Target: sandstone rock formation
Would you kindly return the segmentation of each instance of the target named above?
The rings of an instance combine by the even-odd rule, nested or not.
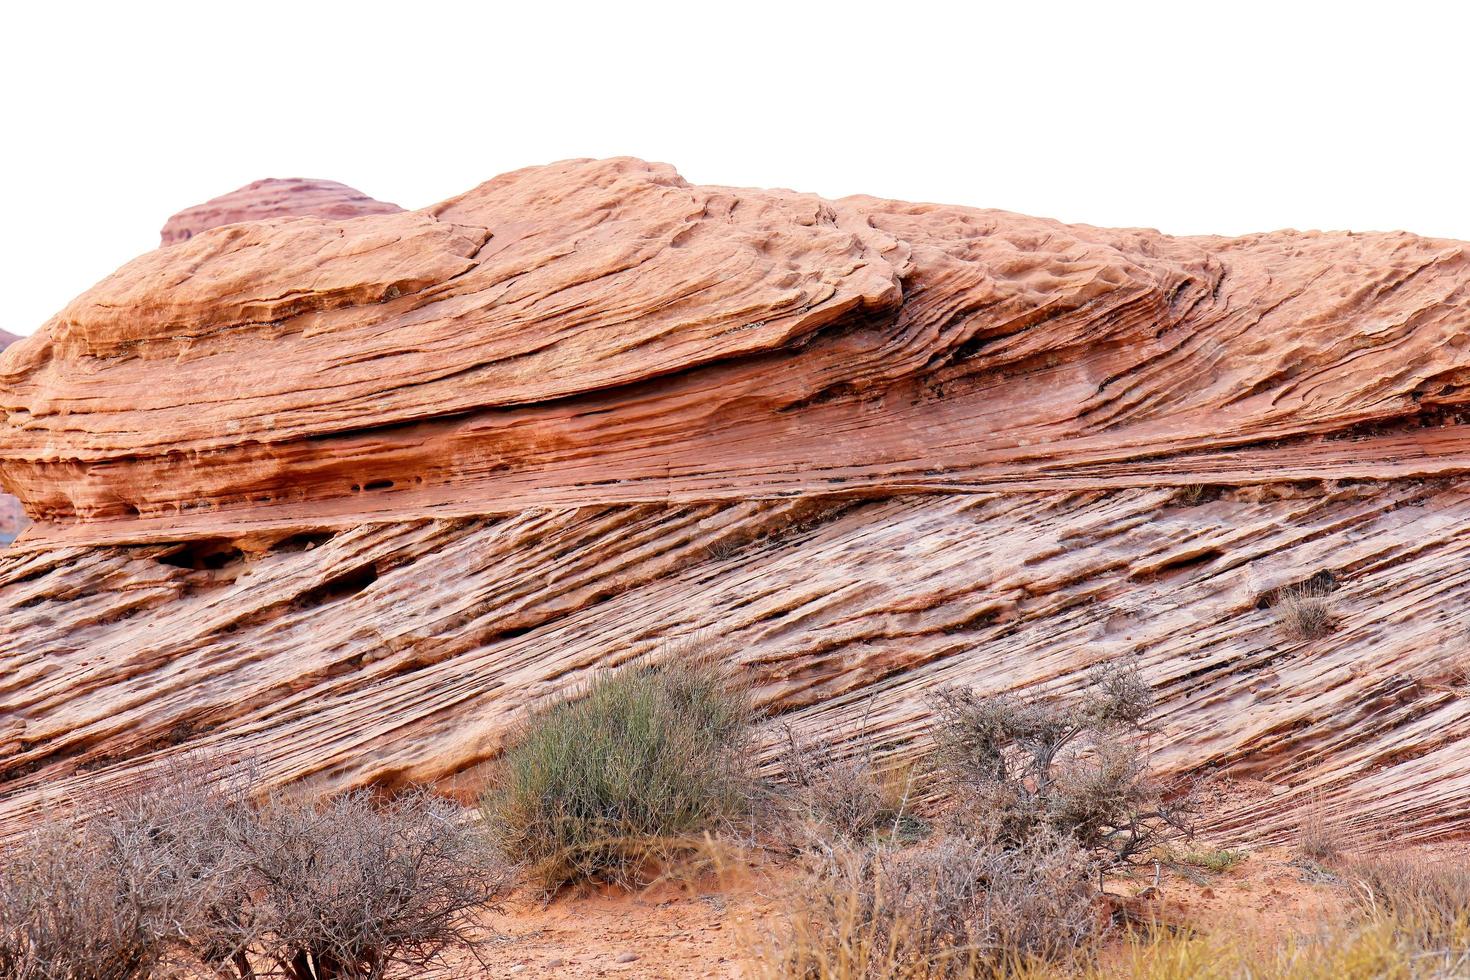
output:
[[[237,190],[175,214],[165,224],[161,232],[161,244],[165,246],[186,240],[203,231],[223,225],[285,216],[314,216],[336,219],[345,219],[362,215],[394,213],[403,210],[396,205],[377,201],[354,189],[333,181],[302,179],[272,179],[253,182]]]
[[[688,185],[669,167],[620,158],[518,170],[422,211],[230,223],[137,259],[81,296],[0,362],[0,480],[39,522],[0,559],[0,825],[23,823],[48,792],[129,778],[184,749],[255,754],[271,779],[340,787],[462,777],[466,786],[524,707],[608,665],[695,634],[748,670],[764,703],[803,730],[849,739],[861,721],[886,748],[912,752],[925,724],[923,693],[939,684],[1070,689],[1100,660],[1134,655],[1159,692],[1162,762],[1179,770],[1219,766],[1278,782],[1280,794],[1226,815],[1241,833],[1281,838],[1313,797],[1358,823],[1422,840],[1467,829],[1470,698],[1460,644],[1469,626],[1468,490],[1457,482],[1470,460],[1470,271],[1465,244],[1408,235],[1280,232],[1228,240],[1068,225],[989,210]],[[1309,581],[1333,592],[1335,630],[1298,640],[1277,623],[1280,589]]]
[[[7,494],[0,493],[0,547],[5,546],[19,534],[28,523],[19,500]],[[0,351],[21,338],[0,329]]]

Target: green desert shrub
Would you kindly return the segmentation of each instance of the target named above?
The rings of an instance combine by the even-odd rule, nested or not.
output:
[[[1231,849],[1200,849],[1183,852],[1177,858],[1178,863],[1188,866],[1216,873],[1222,873],[1236,866],[1248,856],[1246,851]]]
[[[652,867],[691,848],[703,835],[728,829],[751,808],[755,782],[751,765],[752,711],[748,693],[732,681],[730,673],[705,657],[669,655],[600,673],[582,691],[532,714],[510,739],[493,786],[481,800],[486,823],[502,852],[525,862],[548,889],[588,878],[627,884],[641,879]]]

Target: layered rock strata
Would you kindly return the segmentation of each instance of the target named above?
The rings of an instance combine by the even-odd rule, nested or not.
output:
[[[1411,840],[1463,831],[1470,784],[1463,741],[1470,717],[1457,646],[1469,625],[1459,530],[1470,508],[1458,478],[1469,462],[1470,272],[1463,243],[1407,235],[1280,232],[1228,240],[1068,225],[996,211],[689,185],[667,167],[625,159],[569,162],[510,173],[429,209],[348,217],[281,217],[215,227],[137,259],[81,296],[0,362],[0,478],[39,522],[0,559],[0,823],[23,824],[50,791],[127,779],[188,748],[255,755],[271,778],[339,787],[460,778],[466,787],[525,707],[609,665],[692,635],[715,641],[750,674],[763,705],[811,733],[849,740],[860,726],[894,752],[917,750],[927,691],[940,684],[1068,690],[1100,661],[1134,655],[1160,694],[1160,761],[1171,770],[1222,768],[1271,780],[1278,794],[1238,805],[1224,821],[1261,838],[1286,835],[1309,798],[1367,827],[1390,820]],[[1309,581],[1333,595],[1333,631],[1297,640],[1279,624],[1280,590]]]
[[[7,494],[0,493],[0,548],[8,544],[29,524],[19,500]],[[0,329],[0,351],[21,338]]]

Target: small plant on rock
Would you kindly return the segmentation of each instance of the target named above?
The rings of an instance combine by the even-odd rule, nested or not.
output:
[[[1445,676],[1449,684],[1456,688],[1470,688],[1470,653],[1456,653],[1447,658]]]
[[[1335,623],[1334,608],[1330,588],[1315,581],[1285,588],[1278,593],[1274,607],[1283,628],[1290,637],[1301,640],[1310,639],[1324,635],[1332,630]]]

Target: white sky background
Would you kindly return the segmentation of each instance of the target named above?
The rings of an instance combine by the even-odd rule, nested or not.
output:
[[[1173,233],[1242,233],[1279,228],[1398,229],[1470,240],[1470,6],[1457,3],[1127,2],[755,2],[450,3],[202,2],[180,3],[12,3],[0,21],[0,178],[6,218],[0,240],[0,329],[28,334],[75,295],[157,241],[157,230],[171,213],[262,177],[328,177],[409,208],[431,204],[504,171],[570,157],[628,155],[673,163],[691,182],[788,187],[834,196],[853,193],[999,208],[1100,225],[1145,225]]]

